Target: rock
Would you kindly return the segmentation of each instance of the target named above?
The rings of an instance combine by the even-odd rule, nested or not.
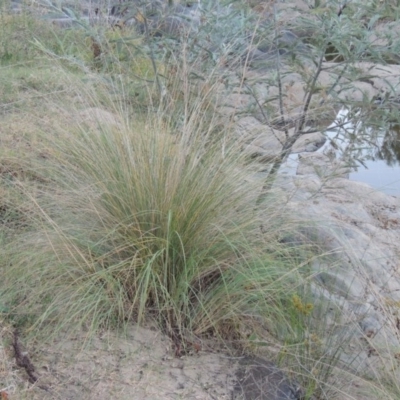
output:
[[[283,29],[277,36],[276,43],[274,43],[274,40],[269,40],[261,39],[256,45],[257,49],[264,53],[275,53],[278,48],[281,55],[288,54],[288,53],[305,54],[309,51],[306,45],[302,43],[300,38],[293,32],[291,30]]]
[[[252,157],[260,157],[260,161],[264,162],[272,159],[279,155],[282,149],[282,145],[284,138],[284,134],[260,123],[255,117],[245,117],[236,122],[236,132],[241,141],[244,143],[243,150]]]
[[[280,33],[278,38],[274,41],[274,30],[268,29],[272,32],[264,33],[263,37],[252,39],[254,44],[243,51],[241,58],[243,64],[247,61],[247,65],[257,70],[263,69],[264,71],[268,69],[276,69],[279,56],[280,68],[288,57],[292,58],[309,54],[307,46],[303,44],[298,36],[289,30],[284,30]],[[268,40],[264,38],[268,36]]]
[[[290,382],[284,372],[271,362],[260,358],[244,357],[240,362],[240,366],[236,374],[237,378],[237,383],[234,389],[233,398],[245,400],[300,400],[302,397],[302,392],[299,386]]]
[[[337,272],[324,270],[323,271],[316,273],[314,279],[318,281],[322,285],[331,293],[338,295],[347,299],[352,300],[363,295],[364,293],[362,286],[358,285],[357,289],[355,290],[354,277],[350,277],[345,274],[340,273],[344,271]]]
[[[295,143],[292,149],[291,153],[312,152],[316,151],[324,145],[326,141],[326,137],[320,132],[314,132],[316,133],[305,134],[299,137],[299,138]]]
[[[371,338],[375,337],[378,332],[382,327],[382,326],[377,319],[371,316],[369,316],[361,320],[359,324],[362,331],[365,335],[366,337]]]
[[[165,1],[158,0],[146,1],[137,0],[133,2],[117,5],[111,9],[110,14],[114,17],[120,17],[122,25],[134,25],[140,34],[145,34],[147,29],[150,36],[158,37],[163,36],[170,36],[176,38],[191,31],[196,31],[200,22],[200,13],[197,3],[192,3],[188,2],[185,6],[178,4],[171,6]]]
[[[343,161],[338,160],[329,158],[327,155],[319,153],[313,153],[309,154],[303,154],[299,155],[299,164],[297,170],[297,175],[317,175],[320,179],[324,178],[341,177],[348,177],[350,170]]]
[[[190,31],[191,27],[190,23],[186,20],[178,16],[167,16],[150,22],[149,27],[149,31],[150,35],[157,37],[166,36],[178,37],[186,32]],[[143,31],[143,25],[142,28]]]
[[[262,67],[267,68],[276,68],[276,54],[273,52],[264,52],[256,47],[250,47],[249,49],[245,49],[241,57],[242,65],[246,65],[245,64],[254,68],[258,68]]]
[[[374,352],[392,357],[389,350],[399,346],[398,332],[392,318],[398,318],[398,306],[400,298],[400,265],[398,259],[400,252],[400,198],[377,191],[365,184],[338,177],[333,173],[333,167],[338,160],[331,160],[325,155],[317,153],[302,155],[298,171],[299,175],[292,178],[293,186],[287,185],[289,202],[287,207],[303,221],[301,231],[287,239],[292,243],[305,243],[310,240],[317,244],[327,255],[327,262],[323,258],[313,264],[314,280],[311,286],[315,304],[322,304],[315,309],[316,323],[321,323],[321,318],[332,331],[339,342],[347,337],[341,359],[357,371],[363,370],[366,376],[377,377],[383,369],[384,357],[371,357]],[[325,303],[328,311],[317,313],[317,309]]]

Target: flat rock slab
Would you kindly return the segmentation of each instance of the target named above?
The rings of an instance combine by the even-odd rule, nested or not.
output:
[[[298,385],[292,384],[282,370],[277,367],[274,363],[260,358],[246,357],[240,361],[240,366],[236,374],[237,379],[232,398],[235,400],[298,400],[301,398],[301,390]]]

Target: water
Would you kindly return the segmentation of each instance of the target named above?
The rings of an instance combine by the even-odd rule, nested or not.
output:
[[[328,153],[333,152],[337,158],[344,158],[354,160],[355,167],[349,175],[349,179],[353,181],[357,181],[366,183],[372,187],[388,194],[400,196],[400,126],[393,126],[386,131],[380,133],[374,143],[367,147],[363,144],[355,144],[350,142],[349,136],[353,136],[357,141],[357,128],[350,122],[346,122],[348,111],[342,109],[338,114],[335,122],[327,130],[326,135],[329,140],[325,144],[318,152]],[[342,124],[342,128],[333,128],[338,124]],[[331,141],[335,142],[335,147],[332,146]],[[362,162],[357,162],[358,158]]]
[[[316,152],[325,154],[334,153],[336,158],[360,158],[362,162],[353,161],[355,165],[349,175],[349,179],[353,181],[363,182],[378,190],[391,195],[400,196],[400,126],[395,126],[380,135],[375,144],[361,150],[354,145],[349,147],[349,133],[355,133],[356,129],[351,122],[346,122],[347,110],[341,110],[338,114],[335,122],[327,130],[326,135],[328,139],[324,145]],[[291,154],[283,166],[280,172],[286,176],[295,176],[298,164],[298,154]],[[343,124],[343,128],[334,128],[339,124]],[[335,142],[335,148],[331,145],[331,140]]]
[[[357,168],[357,170],[349,174],[349,179],[353,181],[360,181],[368,184],[376,189],[391,195],[400,196],[400,168],[398,164],[394,166],[389,166],[385,160],[371,160],[366,162],[365,161],[366,167],[362,166]]]

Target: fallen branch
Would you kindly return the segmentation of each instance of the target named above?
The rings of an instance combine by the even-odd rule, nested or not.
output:
[[[21,345],[19,341],[19,335],[16,329],[13,334],[13,343],[12,343],[14,351],[14,355],[16,360],[16,365],[21,368],[24,368],[28,376],[28,379],[30,383],[34,384],[38,381],[38,377],[34,374],[35,370],[34,366],[31,361],[27,353],[22,350]],[[38,385],[39,388],[46,391],[50,391],[47,387],[42,385]]]

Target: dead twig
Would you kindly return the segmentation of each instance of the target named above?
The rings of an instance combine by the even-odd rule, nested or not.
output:
[[[35,370],[34,366],[31,361],[27,353],[23,351],[21,345],[19,341],[19,334],[16,329],[13,334],[13,341],[12,345],[14,350],[14,354],[16,361],[17,367],[24,368],[28,376],[28,379],[30,383],[34,384],[38,381],[38,377],[34,374]],[[38,385],[39,388],[46,391],[49,391],[49,388],[43,385]]]

